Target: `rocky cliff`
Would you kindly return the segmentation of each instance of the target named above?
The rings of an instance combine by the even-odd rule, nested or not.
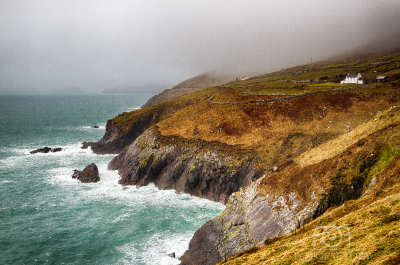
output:
[[[400,109],[392,108],[348,134],[326,143],[310,152],[306,152],[297,159],[283,162],[274,170],[267,172],[264,176],[230,197],[225,210],[221,215],[203,225],[195,234],[190,243],[189,248],[181,258],[182,264],[213,264],[253,247],[262,247],[266,240],[288,234],[301,227],[306,223],[324,213],[329,207],[341,205],[347,200],[357,199],[367,190],[377,168],[382,166],[383,161],[387,163],[389,158],[397,155],[392,146],[399,146],[400,140],[397,136],[400,132]],[[318,159],[314,156],[319,153]]]
[[[182,192],[219,202],[226,203],[230,195],[260,177],[265,169],[260,166],[260,160],[244,150],[216,142],[212,143],[196,140],[187,140],[172,136],[168,137],[160,135],[156,126],[152,126],[136,139],[133,144],[128,147],[109,163],[109,169],[114,170],[118,169],[121,176],[119,184],[143,186],[153,182],[159,189],[174,189],[178,192]]]
[[[399,82],[387,84],[371,84],[367,87],[326,83],[326,76],[334,76],[343,69],[336,61],[294,68],[248,80],[240,81],[198,91],[135,111],[122,114],[108,121],[105,136],[98,143],[84,143],[98,153],[119,153],[109,164],[109,169],[118,170],[121,176],[120,184],[142,186],[152,182],[161,189],[172,189],[227,204],[226,209],[221,215],[208,222],[195,233],[188,250],[181,259],[183,264],[213,264],[249,248],[262,246],[266,240],[290,233],[326,211],[329,207],[342,204],[346,200],[357,198],[366,191],[372,181],[379,173],[386,158],[398,154],[398,132],[399,114],[394,106],[400,104]],[[348,59],[355,71],[370,76],[387,72],[396,70],[392,64],[379,65],[379,61],[398,58],[399,53],[379,58],[373,55]]]

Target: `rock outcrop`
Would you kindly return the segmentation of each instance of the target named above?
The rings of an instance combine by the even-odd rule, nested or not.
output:
[[[99,173],[98,171],[98,167],[93,163],[92,163],[86,167],[85,168],[85,169],[81,171],[75,170],[72,176],[72,178],[77,179],[83,183],[95,183],[99,181],[100,181]]]
[[[176,137],[166,137],[159,134],[156,127],[151,127],[139,137],[135,141],[130,147],[126,149],[109,163],[109,169],[118,169],[121,176],[119,183],[125,185],[133,185],[142,186],[153,182],[159,189],[174,189],[178,192],[182,192],[219,202],[226,203],[230,195],[261,176],[264,169],[257,166],[257,157],[246,156],[246,152],[224,145],[195,140],[190,141],[180,139]],[[222,150],[230,148],[234,155],[228,156]]]
[[[42,153],[57,152],[64,150],[62,148],[58,148],[42,147],[44,148],[37,149],[30,152],[30,154]]]

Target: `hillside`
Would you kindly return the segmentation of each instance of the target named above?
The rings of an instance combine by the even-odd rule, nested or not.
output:
[[[399,173],[400,129],[400,110],[397,106],[378,115],[368,122],[356,128],[352,131],[306,152],[294,159],[289,159],[257,180],[230,197],[226,209],[221,215],[210,221],[197,231],[189,247],[188,258],[184,256],[183,260],[190,264],[192,259],[198,260],[202,256],[206,256],[206,260],[201,260],[200,264],[209,264],[244,251],[253,247],[261,247],[272,238],[286,235],[294,232],[322,214],[329,208],[340,206],[346,201],[358,199],[363,194],[375,194],[369,201],[373,202],[378,195],[385,189],[399,183]],[[306,225],[310,229],[314,229],[317,225],[345,226],[333,217],[327,220],[325,215],[316,220],[313,225]],[[198,253],[202,246],[212,245],[212,250],[205,255],[204,248]],[[318,256],[331,248],[327,246],[321,250],[322,246],[318,244]],[[330,154],[316,160],[311,153],[324,155],[329,149]],[[364,227],[366,220],[360,215],[358,219],[360,225]],[[365,199],[362,203],[355,201],[344,205],[365,205]],[[287,263],[294,262],[294,257],[289,255]],[[378,212],[374,215],[378,219],[384,216]],[[371,254],[375,250],[371,247],[365,257]],[[397,216],[396,210],[385,212]],[[395,227],[400,228],[399,224],[394,223]],[[307,248],[313,247],[311,242]],[[233,264],[241,264],[238,260]],[[201,237],[200,243],[195,243]],[[393,246],[380,246],[387,248]],[[214,262],[207,263],[210,259]]]
[[[185,95],[195,92],[208,87],[212,87],[220,85],[226,83],[232,79],[234,79],[224,74],[220,74],[212,72],[207,72],[209,73],[204,73],[184,81],[175,86],[171,89],[166,89],[161,93],[152,97],[142,106],[143,108],[161,102],[174,99],[179,97]]]
[[[225,260],[219,264],[392,264],[400,264],[400,180],[399,176],[400,170],[400,156],[397,142],[397,148],[390,147],[373,167],[369,174],[373,179],[370,184],[364,187],[363,196],[355,200],[350,200],[337,207],[332,206],[322,215],[308,224],[285,236],[265,241],[263,247],[256,247],[237,254],[235,257]],[[399,130],[398,125],[390,134],[394,131],[398,136]]]
[[[152,182],[161,189],[173,189],[226,204],[226,210],[219,216],[208,222],[195,233],[188,250],[181,259],[182,264],[214,264],[252,248],[251,254],[245,254],[230,263],[240,263],[245,257],[256,265],[257,251],[265,251],[264,242],[276,237],[285,237],[326,213],[329,208],[339,207],[349,200],[357,204],[361,197],[375,181],[377,192],[385,194],[388,185],[378,184],[390,180],[393,185],[398,181],[394,176],[386,177],[388,171],[397,172],[397,157],[399,148],[400,94],[399,73],[400,50],[383,53],[364,54],[346,58],[338,58],[309,65],[299,66],[265,75],[200,90],[135,111],[121,114],[107,122],[106,132],[102,140],[96,143],[84,143],[98,153],[120,153],[109,163],[109,169],[118,170],[121,176],[120,184],[142,186]],[[348,72],[361,74],[369,81],[367,85],[343,85],[339,83]],[[381,75],[389,76],[390,83],[375,83],[375,78]],[[395,206],[388,216],[397,212]],[[338,220],[332,218],[332,224]]]

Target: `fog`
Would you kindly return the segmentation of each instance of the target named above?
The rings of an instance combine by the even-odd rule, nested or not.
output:
[[[163,87],[168,88],[186,79],[210,70],[222,70],[232,75],[254,75],[310,62],[324,59],[332,55],[343,54],[363,45],[400,35],[400,1],[396,0],[288,0],[276,1],[264,0],[232,1],[208,0],[203,1],[183,0],[0,0],[0,91],[36,91],[43,92],[66,87],[78,87],[90,92],[99,92],[105,89],[124,86],[137,87],[139,92],[155,93]]]

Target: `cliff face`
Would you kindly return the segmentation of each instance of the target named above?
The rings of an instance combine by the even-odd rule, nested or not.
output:
[[[235,155],[226,156],[226,149],[236,149],[225,145],[195,140],[186,140],[175,137],[169,137],[161,136],[154,125],[136,139],[134,143],[122,152],[109,163],[109,169],[118,169],[121,176],[119,184],[144,186],[152,182],[160,189],[174,189],[178,192],[183,192],[199,197],[205,198],[225,204],[232,193],[238,191],[240,187],[247,186],[251,181],[260,177],[264,169],[259,167],[259,160],[255,157],[247,156],[245,151],[239,149],[229,151]]]
[[[339,138],[324,144],[312,151],[312,154],[306,153],[294,161],[290,160],[280,164],[276,169],[272,170],[256,181],[230,197],[224,212],[204,225],[196,232],[189,245],[189,249],[181,258],[182,264],[214,264],[226,258],[231,257],[249,248],[263,246],[266,240],[288,234],[301,227],[306,223],[324,213],[329,207],[341,205],[347,200],[357,199],[366,191],[377,169],[382,167],[383,161],[387,162],[390,156],[398,155],[392,148],[400,143],[397,135],[400,131],[400,111],[389,110],[378,116],[372,121]],[[316,158],[312,155],[316,153],[320,153],[326,156]],[[339,148],[335,149],[336,142],[343,144]],[[333,153],[328,154],[325,150],[329,150]]]

